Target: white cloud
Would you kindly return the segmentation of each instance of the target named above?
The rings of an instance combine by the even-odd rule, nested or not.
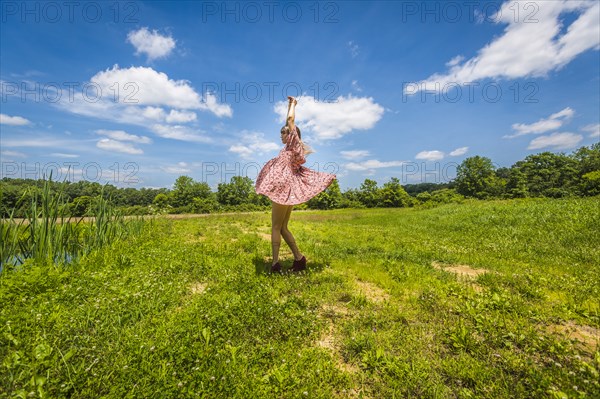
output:
[[[558,129],[566,122],[571,119],[574,114],[574,110],[568,107],[560,111],[551,115],[547,118],[543,118],[536,122],[531,124],[513,124],[512,129],[517,133],[504,136],[504,138],[513,138],[528,134],[539,134]]]
[[[26,154],[22,153],[23,152],[4,150],[6,151],[1,151],[0,154],[4,156],[19,157],[23,158],[26,157]]]
[[[462,147],[458,148],[449,153],[450,156],[460,156],[466,154],[469,148],[470,147]]]
[[[176,43],[172,37],[159,34],[155,29],[151,33],[147,27],[142,27],[140,30],[128,32],[127,41],[133,45],[136,49],[136,55],[141,54],[146,54],[149,60],[152,60],[168,56],[175,47]]]
[[[167,173],[174,174],[181,174],[190,173],[191,171],[187,163],[183,162],[179,162],[177,165],[161,167],[161,169]]]
[[[358,81],[356,80],[352,80],[351,85],[354,90],[358,92],[362,92],[362,88],[358,85]]]
[[[544,136],[538,137],[532,140],[527,148],[527,149],[532,150],[536,150],[550,147],[556,150],[570,149],[576,147],[581,140],[584,139],[582,135],[566,132],[564,133],[554,133],[548,136]]]
[[[240,139],[240,143],[229,146],[229,151],[237,154],[244,159],[252,159],[258,155],[262,155],[266,153],[280,149],[284,143],[278,144],[264,139],[264,134],[256,132],[252,132],[244,130]]]
[[[384,112],[384,108],[373,101],[372,97],[353,97],[349,94],[347,97],[339,96],[335,102],[320,102],[309,96],[299,96],[296,111],[296,122],[304,134],[304,129],[315,134],[315,140],[324,140],[337,139],[354,130],[367,130],[372,128],[381,118]],[[287,112],[287,101],[281,101],[274,106],[274,110],[279,116],[279,120],[283,125]]]
[[[31,123],[29,120],[20,116],[11,116],[4,114],[0,114],[0,124],[3,125],[9,125],[18,126],[27,125]]]
[[[132,124],[145,127],[153,131],[165,132],[161,127],[164,123],[173,123],[182,124],[196,121],[196,113],[191,110],[208,111],[219,117],[231,117],[233,113],[230,105],[219,103],[214,95],[209,93],[202,97],[190,86],[188,81],[181,80],[177,81],[171,79],[165,74],[146,67],[134,67],[121,69],[116,65],[111,69],[99,72],[91,78],[90,84],[96,85],[97,92],[104,94],[95,101],[91,101],[84,98],[78,90],[73,97],[63,96],[56,105],[63,110],[80,115],[88,116],[120,123]],[[184,141],[187,136],[193,141],[199,141],[197,135],[193,135],[178,133],[176,138]],[[173,132],[182,132],[182,126],[173,126],[170,133],[160,136],[165,137],[173,136]],[[114,97],[117,91],[118,87],[118,101],[114,101]],[[188,131],[193,129],[187,126]]]
[[[106,139],[101,139],[97,142],[96,146],[101,149],[108,151],[114,152],[118,152],[130,154],[143,154],[142,150],[133,146],[132,144],[116,140],[105,138]]]
[[[349,41],[347,44],[349,50],[352,56],[352,58],[355,58],[359,53],[359,46],[352,41]]]
[[[433,150],[431,151],[423,151],[418,153],[415,157],[417,159],[423,159],[429,161],[434,161],[443,159],[445,155],[444,152]]]
[[[207,143],[214,141],[210,137],[204,136],[197,131],[187,126],[177,125],[167,125],[155,124],[151,126],[151,130],[160,137],[184,141]]]
[[[60,153],[51,153],[50,156],[64,158],[77,158],[80,156],[76,154]]]
[[[452,67],[458,64],[462,61],[463,61],[465,57],[461,55],[454,56],[451,60],[446,63],[446,66]]]
[[[420,90],[441,91],[447,83],[463,84],[491,78],[515,79],[525,77],[544,77],[550,72],[561,68],[570,62],[577,56],[587,50],[600,48],[600,3],[594,0],[584,1],[543,1],[530,3],[536,6],[534,15],[521,13],[519,18],[515,18],[514,8],[516,3],[512,1],[504,2],[498,14],[497,22],[507,24],[503,34],[478,51],[477,55],[463,62],[454,58],[449,63],[450,70],[446,73],[436,73],[425,79],[405,87],[405,94],[415,94]],[[565,33],[561,34],[561,29],[565,22],[559,18],[566,13],[578,14],[577,19],[568,26]],[[538,22],[527,20],[527,16],[537,19]]]
[[[350,170],[359,171],[371,170],[374,169],[391,167],[398,166],[402,166],[405,161],[391,161],[383,162],[375,159],[371,159],[363,162],[358,163],[352,162],[346,164],[345,167]]]
[[[111,69],[99,72],[90,79],[90,84],[96,87],[101,96],[91,99],[96,101],[85,100],[79,92],[71,99],[64,95],[58,103],[65,109],[75,113],[106,118],[119,121],[130,121],[135,124],[144,124],[151,120],[155,121],[166,118],[166,113],[160,107],[166,107],[178,110],[189,110],[194,109],[212,112],[219,117],[232,117],[232,110],[229,105],[218,103],[216,97],[208,92],[203,98],[184,80],[171,80],[166,74],[147,67],[131,67],[122,69],[117,64]],[[114,102],[115,96],[118,101]]]
[[[113,95],[118,87],[118,102],[130,105],[144,105],[165,106],[182,109],[200,109],[207,106],[202,104],[200,95],[190,86],[188,81],[182,80],[171,80],[165,73],[156,71],[148,67],[140,67],[120,68],[115,64],[112,69],[98,72],[90,79],[91,83],[98,85],[103,93],[109,93]]]
[[[108,130],[100,129],[95,131],[97,134],[104,135],[114,140],[123,141],[129,141],[137,143],[147,144],[152,142],[152,140],[145,136],[141,136],[133,135],[121,130]]]
[[[366,150],[351,150],[349,151],[341,151],[340,153],[343,158],[350,160],[354,160],[358,159],[363,158],[370,155],[370,152]]]
[[[600,140],[600,124],[589,124],[591,125],[587,125],[580,129],[583,131],[589,133],[589,138]]]
[[[165,119],[167,123],[185,123],[189,122],[194,121],[198,118],[195,112],[189,112],[183,111],[171,110],[169,114],[170,115],[167,115]]]
[[[142,111],[142,114],[145,118],[158,121],[162,121],[165,120],[165,112],[162,108],[158,107],[157,107],[147,106],[149,107],[145,107]]]
[[[2,147],[24,147],[47,148],[69,148],[71,149],[77,146],[82,142],[78,141],[58,139],[52,136],[45,134],[40,134],[36,137],[20,138],[12,138],[2,139]]]

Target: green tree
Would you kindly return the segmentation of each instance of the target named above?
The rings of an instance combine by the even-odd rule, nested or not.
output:
[[[577,194],[577,185],[578,165],[575,159],[564,154],[555,154],[551,152],[541,152],[543,153],[529,155],[523,160],[516,163],[512,166],[524,174],[527,184],[527,189],[530,195],[536,197],[542,196],[549,197],[563,197]]]
[[[578,173],[579,177],[578,188],[579,195],[596,195],[600,194],[600,143],[596,143],[589,147],[581,147],[573,154],[573,158],[578,162]]]
[[[413,201],[411,197],[406,192],[400,183],[398,178],[392,177],[389,182],[385,183],[383,187],[380,192],[381,206],[386,207],[407,207],[413,205]]]
[[[527,177],[520,169],[516,168],[511,168],[509,171],[506,188],[506,195],[511,198],[523,198],[529,195],[527,183]]]
[[[164,193],[160,193],[155,196],[155,197],[152,203],[159,209],[165,209],[168,205],[169,200],[168,196]]]
[[[218,183],[217,200],[220,204],[227,205],[256,204],[261,204],[263,203],[255,191],[252,179],[246,176],[235,176],[231,178],[230,183]]]
[[[373,180],[369,179],[365,179],[360,188],[358,195],[360,201],[367,207],[375,207],[379,205],[380,201],[380,194],[377,182]]]
[[[204,182],[195,182],[190,176],[179,176],[174,183],[174,187],[171,193],[171,205],[175,207],[179,207],[192,206],[194,198],[208,198],[212,193],[209,185]]]
[[[332,183],[325,190],[309,200],[307,204],[309,208],[314,209],[335,209],[340,207],[343,201],[342,194],[337,179],[332,181]]]
[[[491,160],[487,157],[476,156],[465,159],[457,168],[456,187],[458,192],[465,196],[483,199],[497,194],[501,185],[498,178],[494,172],[494,167]]]

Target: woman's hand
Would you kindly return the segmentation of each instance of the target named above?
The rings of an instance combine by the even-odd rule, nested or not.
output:
[[[297,100],[293,97],[292,96],[288,96],[289,104],[293,104],[292,103],[295,105],[297,104]]]

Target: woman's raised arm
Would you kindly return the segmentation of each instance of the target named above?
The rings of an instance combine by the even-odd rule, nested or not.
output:
[[[295,125],[295,107],[297,103],[297,101],[294,97],[290,96],[288,96],[289,103],[288,104],[288,111],[286,121],[286,123],[290,130],[290,132],[294,129]]]

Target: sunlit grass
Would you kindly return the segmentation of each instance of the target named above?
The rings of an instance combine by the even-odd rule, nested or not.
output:
[[[114,240],[65,267],[38,266],[34,261],[18,272],[4,273],[0,278],[0,324],[5,332],[0,336],[0,395],[20,397],[152,397],[327,398],[332,397],[413,398],[591,398],[599,395],[600,355],[598,351],[600,270],[598,197],[585,199],[470,202],[429,209],[378,209],[293,212],[289,226],[308,261],[308,273],[271,276],[264,272],[270,258],[270,213],[220,215],[184,220],[159,219],[139,234]],[[282,246],[284,269],[292,265],[291,251]],[[458,276],[452,270],[481,270],[486,273]]]
[[[14,219],[14,208],[7,218],[0,219],[0,264],[3,271],[24,264],[26,260],[34,260],[37,264],[46,263],[68,263],[81,256],[87,254],[129,234],[139,234],[145,222],[142,217],[126,219],[109,200],[101,195],[93,199],[91,208],[87,215],[90,221],[66,215],[64,193],[51,191],[51,176],[39,193],[33,186],[29,202],[26,208],[26,218]]]

